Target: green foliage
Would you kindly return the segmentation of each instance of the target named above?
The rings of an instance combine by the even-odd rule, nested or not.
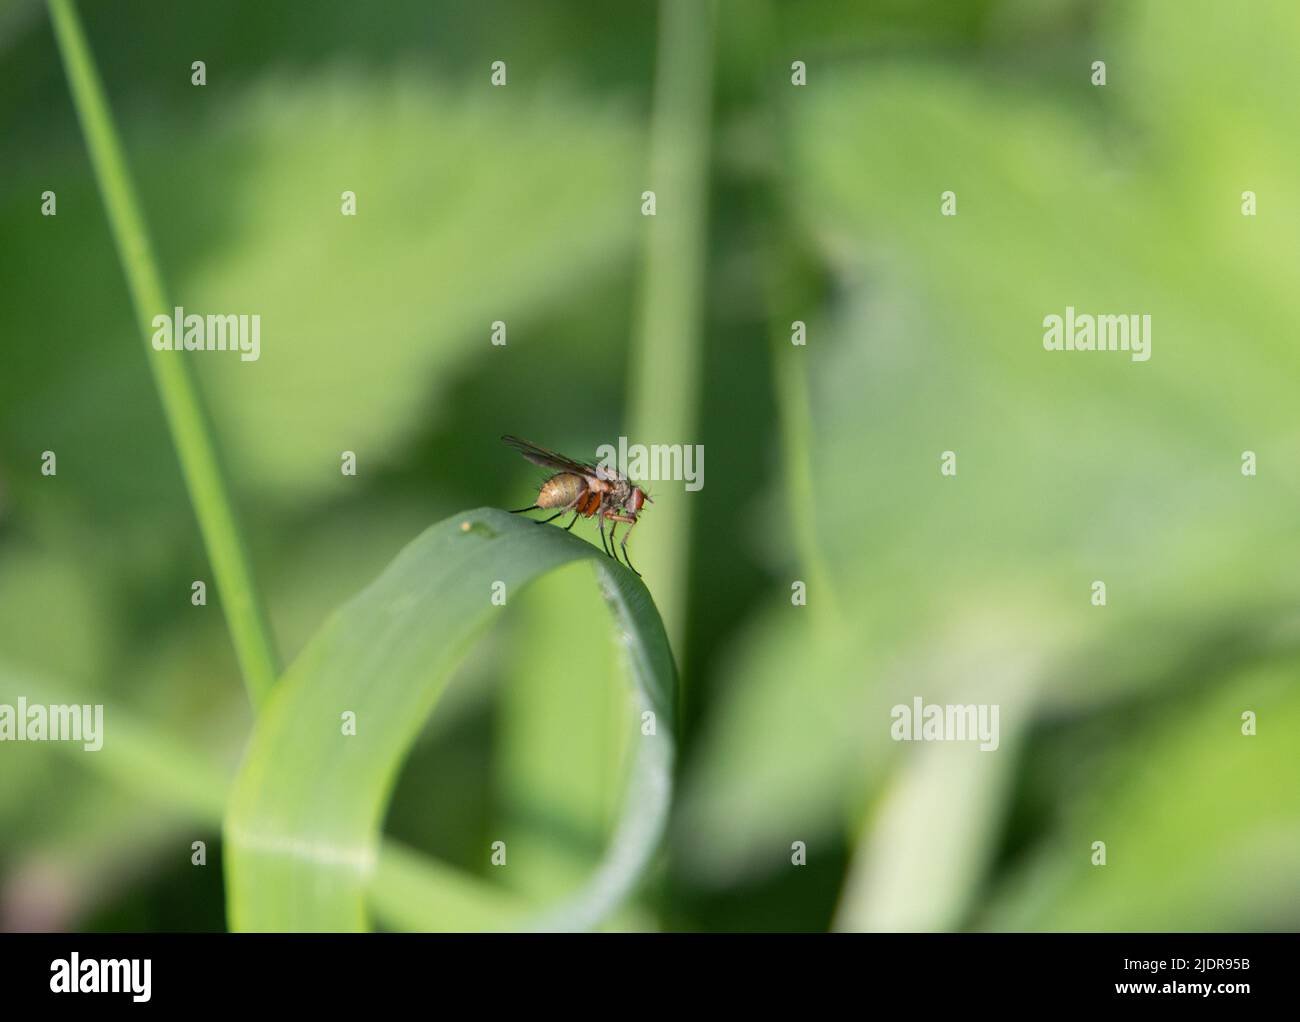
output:
[[[108,223],[46,23],[0,15],[0,120],[6,124],[0,255],[0,696],[104,701],[112,739],[102,753],[0,747],[0,925],[13,920],[12,891],[43,892],[54,925],[161,925],[167,886],[197,835],[219,848],[230,901],[211,884],[193,927],[432,928],[1198,929],[1295,927],[1296,761],[1294,525],[1297,501],[1292,269],[1300,143],[1287,130],[1300,16],[1282,1],[1243,12],[1205,0],[838,4],[721,1],[710,38],[703,4],[627,5],[593,18],[588,4],[392,4],[365,25],[332,1],[291,30],[258,2],[127,17],[102,4],[83,10],[122,137],[88,104]],[[662,483],[630,549],[669,626],[687,694],[683,719],[652,741],[635,730],[621,656],[661,630],[639,584],[575,536],[457,507],[525,504],[537,474],[497,443],[506,430],[579,455],[605,440],[706,443],[709,481],[698,495]],[[151,304],[262,313],[262,360],[192,359],[193,381],[165,368],[155,390],[141,345],[141,294]],[[920,693],[929,701],[1000,701],[1003,736],[998,753],[890,742],[889,707]],[[1065,307],[1153,315],[1153,360],[1043,352],[1041,321]],[[638,751],[682,750],[664,872],[646,871],[666,792],[633,811]],[[232,612],[266,690],[277,651],[293,664],[260,721],[238,689],[239,664],[221,617]],[[209,59],[209,85],[191,87],[187,67],[133,56],[177,50]],[[235,577],[204,609],[188,604],[190,582]],[[509,572],[510,609],[490,607],[485,584]],[[59,451],[56,479],[32,471],[43,449]],[[511,85],[488,86],[489,61],[505,57]],[[43,189],[58,190],[59,216],[35,215]],[[495,839],[511,849],[508,870],[486,863]],[[808,62],[809,86],[788,84],[793,58]],[[340,451],[358,452],[359,476],[339,475]],[[957,451],[958,477],[938,475],[941,451]],[[357,192],[359,216],[338,215],[342,190]],[[1087,82],[1099,55],[1109,62],[1105,89]],[[1108,607],[1087,603],[1096,578],[1109,584]],[[508,347],[487,342],[496,319],[509,323]],[[1245,189],[1258,193],[1260,216],[1239,215]],[[637,210],[645,188],[658,191],[655,219]],[[808,323],[807,347],[789,345],[793,319]],[[1259,713],[1259,735],[1239,734],[1244,709]],[[790,867],[793,840],[808,843],[808,866]],[[358,712],[358,735],[339,734],[342,710]],[[1245,449],[1259,454],[1257,478],[1238,471]],[[794,579],[808,583],[808,606],[790,604]],[[1090,865],[1094,840],[1107,841],[1108,866]],[[146,212],[157,258],[137,243]],[[960,213],[938,215],[949,188]]]
[[[1276,168],[1295,165],[1295,140],[1254,120],[1281,118],[1280,60],[1256,61],[1300,30],[1296,12],[1276,5],[1254,21],[1206,4],[1193,16],[1160,2],[1114,13],[1093,50],[1110,56],[1111,86],[1092,91],[1083,58],[1038,89],[984,70],[899,58],[823,70],[816,87],[790,97],[792,203],[803,235],[816,238],[834,288],[809,331],[823,346],[811,365],[814,478],[834,481],[834,497],[814,501],[817,540],[856,640],[809,655],[808,626],[775,608],[728,670],[723,704],[685,805],[709,836],[692,842],[712,876],[747,862],[755,839],[786,829],[829,836],[850,820],[860,840],[837,923],[853,929],[950,929],[970,919],[1000,858],[1019,777],[1040,770],[1043,744],[1022,745],[1026,730],[1066,713],[1084,733],[1145,699],[1158,699],[1173,734],[1156,751],[1141,734],[1107,748],[1131,767],[1155,755],[1163,778],[1178,776],[1173,750],[1204,736],[1181,713],[1188,688],[1224,686],[1218,726],[1232,736],[1206,746],[1211,762],[1283,755],[1279,744],[1233,731],[1252,698],[1240,679],[1269,648],[1300,594],[1294,572],[1272,552],[1294,546],[1296,437],[1288,324],[1299,314],[1294,291],[1276,277],[1294,233],[1291,212],[1267,220],[1240,215],[1241,191],[1288,195]],[[1221,801],[1197,783],[1129,795],[1130,811],[1160,818],[1167,838],[1183,833],[1156,808],[1204,822],[1191,848],[1153,844],[1153,825],[1126,837],[1146,849],[1125,867],[1090,874],[1088,839],[1113,834],[1108,817],[1061,835],[1052,814],[1035,822],[1041,847],[1016,847],[1057,879],[1050,903],[993,918],[1013,927],[1215,928],[1243,926],[1241,908],[1193,894],[1216,883],[1210,829],[1236,804],[1232,829],[1279,881],[1288,802],[1300,779],[1293,756]],[[889,706],[922,692],[934,700],[1002,702],[1005,748],[995,757],[897,749],[886,742]],[[1071,304],[1081,311],[1150,312],[1154,322],[1152,360],[1043,351],[1042,318]],[[1115,781],[1073,772],[1050,775],[1044,805],[1071,805],[1085,790],[1100,799]],[[1275,465],[1270,477],[1243,478],[1239,458],[1249,448]],[[948,480],[937,471],[942,450],[957,451],[959,475]],[[1110,605],[1089,606],[1091,580],[1107,580]],[[958,216],[939,216],[940,194],[957,193]],[[1288,704],[1274,695],[1270,712],[1288,719]]]

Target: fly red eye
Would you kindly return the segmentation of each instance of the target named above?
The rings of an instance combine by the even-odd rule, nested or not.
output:
[[[631,510],[635,513],[639,512],[642,507],[646,497],[643,491],[638,487],[634,487],[631,494]]]

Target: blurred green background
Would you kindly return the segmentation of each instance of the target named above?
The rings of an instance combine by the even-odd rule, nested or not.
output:
[[[261,313],[261,361],[195,358],[284,660],[426,525],[467,507],[525,505],[539,474],[498,442],[505,431],[584,457],[608,441],[704,444],[704,490],[663,482],[630,548],[669,626],[682,681],[679,790],[669,838],[642,895],[611,926],[638,929],[1292,929],[1300,924],[1300,594],[1295,239],[1300,233],[1300,139],[1291,131],[1300,13],[1293,3],[1015,1],[757,3],[631,4],[138,2],[80,4],[173,300],[190,309]],[[0,929],[224,929],[219,836],[190,797],[205,770],[233,773],[253,722],[218,605],[190,606],[191,580],[211,577],[141,344],[43,4],[0,1],[0,700],[107,702],[117,749],[94,756],[53,744],[0,744]],[[531,587],[469,656],[403,770],[385,831],[451,867],[542,901],[572,889],[597,859],[621,790],[617,651],[589,566],[574,565]],[[916,697],[1001,704],[1001,749],[889,741],[889,707]],[[1042,318],[1065,309],[1152,315],[1153,358],[1042,351]],[[498,836],[530,851],[493,872],[486,849]],[[209,867],[190,866],[191,841],[209,842]],[[341,450],[358,452],[358,477],[339,475]],[[338,215],[342,190],[358,193],[357,217]],[[508,86],[490,87],[491,61],[507,61]],[[58,476],[40,475],[41,451],[57,451]],[[942,451],[957,452],[958,476],[939,475]],[[1092,580],[1106,580],[1108,606],[1090,605]],[[644,189],[657,190],[657,217],[640,216]],[[957,193],[958,216],[938,215],[943,191]],[[1240,215],[1244,190],[1258,193],[1259,216]],[[808,607],[791,605],[792,581],[808,583]],[[790,345],[791,321],[807,322],[807,346]],[[208,85],[190,85],[191,61],[206,61]],[[58,216],[39,215],[44,190],[57,192]],[[1106,841],[1108,865],[1090,865],[1092,841]],[[508,323],[507,346],[489,343],[494,320]],[[1258,714],[1258,735],[1240,734],[1242,711]],[[1244,450],[1257,452],[1258,476],[1240,474]],[[808,85],[790,84],[793,60],[807,63]],[[1107,61],[1107,86],[1089,83],[1096,59]]]

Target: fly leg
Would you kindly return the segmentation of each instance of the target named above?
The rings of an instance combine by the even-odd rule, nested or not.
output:
[[[535,504],[525,508],[513,510],[508,513],[517,514],[541,508],[540,505]]]
[[[631,565],[630,558],[626,551],[626,542],[638,520],[634,515],[612,514],[608,516],[616,523],[611,530],[611,548],[613,544],[613,534],[618,522],[627,522],[629,526],[618,546],[628,567],[640,578],[642,574]]]
[[[633,519],[620,544],[620,548],[627,566],[640,578],[642,574],[631,564],[629,556],[626,551],[626,543],[636,523],[636,519]]]
[[[599,528],[602,545],[602,548],[607,555],[612,557],[613,555],[611,548],[606,545],[606,538],[604,526],[605,516],[602,514],[599,518]]]
[[[564,508],[548,518],[543,520],[537,520],[538,524],[546,524],[550,522],[564,514],[567,508]]]

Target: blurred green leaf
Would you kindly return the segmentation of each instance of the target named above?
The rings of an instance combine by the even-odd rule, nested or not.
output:
[[[205,239],[202,257],[176,294],[197,309],[244,310],[262,315],[262,354],[257,362],[210,358],[204,365],[216,415],[247,485],[286,502],[348,486],[338,469],[340,451],[355,450],[363,471],[372,471],[393,459],[395,446],[438,407],[460,361],[503,356],[490,342],[491,323],[504,320],[518,344],[527,320],[563,302],[630,253],[639,219],[633,192],[635,136],[613,116],[552,88],[451,91],[408,71],[381,82],[341,72],[315,79],[267,79],[246,95],[182,161],[202,184],[202,208],[223,210],[224,235]],[[174,183],[145,181],[160,202],[181,202]],[[154,139],[141,147],[142,162],[151,161],[170,140]],[[342,191],[356,192],[357,216],[342,216]]]
[[[6,661],[13,665],[41,666],[41,672],[82,682],[95,680],[98,666],[113,652],[116,637],[113,616],[105,604],[104,594],[110,590],[98,566],[79,562],[65,550],[47,548],[44,544],[11,542],[0,549],[0,647]],[[32,607],[60,607],[61,615],[31,614]]]
[[[150,792],[150,802],[183,819],[211,823],[219,820],[224,804],[225,776],[218,767],[194,753],[189,743],[137,721],[132,715],[109,712],[111,701],[71,686],[52,683],[26,669],[0,663],[0,701],[12,705],[21,695],[32,705],[105,704],[103,746],[96,752],[85,752],[79,743],[53,742],[55,747],[130,790]]]
[[[1095,738],[1086,757],[1054,779],[1056,817],[1039,840],[1012,863],[975,920],[979,928],[1030,931],[1228,931],[1256,929],[1294,930],[1300,922],[1300,762],[1293,737],[1300,732],[1300,692],[1295,685],[1297,663],[1293,656],[1236,670],[1214,688],[1128,714],[1127,728],[1113,719],[1106,730],[1127,739],[1103,748]],[[1244,736],[1242,714],[1248,710],[1256,714],[1257,734]],[[1106,842],[1106,865],[1092,864],[1095,841]],[[1199,681],[1190,669],[1186,682]]]
[[[760,610],[718,665],[720,710],[705,725],[682,795],[674,829],[674,852],[682,868],[697,881],[712,886],[739,885],[788,865],[791,840],[816,844],[843,828],[850,796],[859,790],[870,749],[862,738],[869,703],[861,679],[873,662],[868,651],[847,649],[843,637],[819,638],[809,607],[795,607],[785,598]]]

